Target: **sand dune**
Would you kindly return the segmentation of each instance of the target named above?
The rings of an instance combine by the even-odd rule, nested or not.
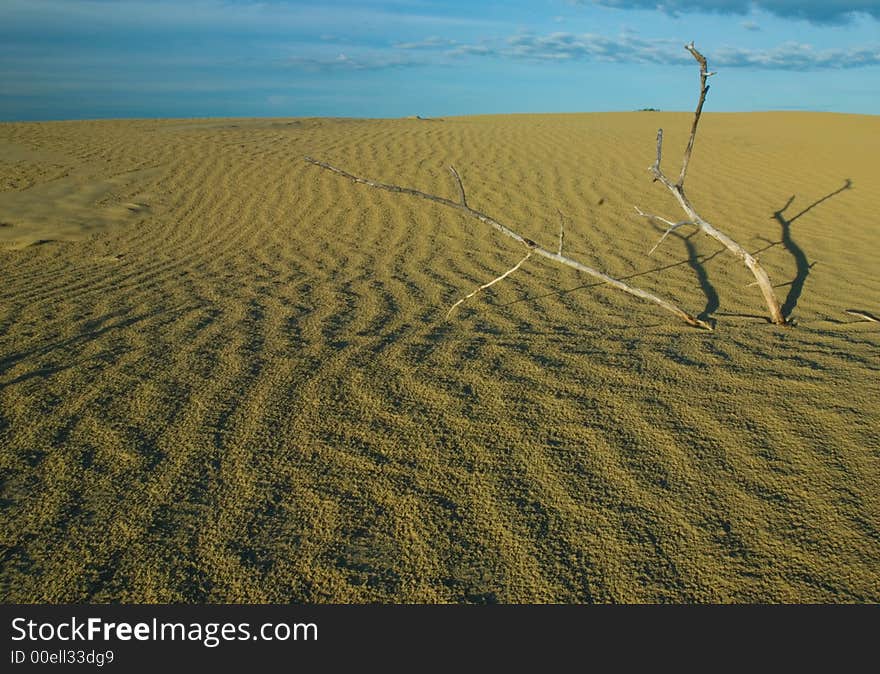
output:
[[[880,315],[877,199],[880,118],[863,116],[793,113],[705,114],[688,179],[688,195],[706,217],[759,255],[797,327],[771,327],[750,273],[710,238],[682,230],[647,257],[659,233],[634,213],[633,205],[679,219],[672,197],[649,177],[656,127],[664,126],[669,166],[680,156],[691,116],[677,112],[466,117],[429,120],[198,120],[11,123],[0,130],[0,439],[3,516],[0,520],[0,594],[4,601],[123,602],[880,602],[880,329],[846,310]],[[442,206],[358,186],[303,162],[308,154],[369,177],[456,197],[446,165],[458,167],[473,205],[551,249],[564,214],[567,253],[718,322],[714,334],[693,330],[660,309],[546,262],[534,261],[462,305],[448,322],[443,318],[451,303],[513,265],[523,254],[517,244]]]

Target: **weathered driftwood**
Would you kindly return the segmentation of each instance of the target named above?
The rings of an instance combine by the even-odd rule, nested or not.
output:
[[[559,215],[560,221],[560,227],[558,249],[558,254],[562,255],[563,251],[564,235],[564,217],[562,213],[556,209]]]
[[[865,321],[880,323],[880,319],[879,319],[874,315],[868,312],[854,309],[848,309],[843,312],[858,317]]]
[[[456,201],[410,188],[378,182],[359,177],[339,168],[307,156],[305,160],[310,163],[354,181],[377,189],[414,196],[441,204],[465,213],[490,226],[501,233],[517,241],[529,249],[529,254],[514,267],[501,276],[486,284],[458,302],[451,308],[450,312],[464,300],[505,277],[517,269],[533,254],[538,255],[563,265],[568,266],[599,279],[605,283],[626,293],[657,304],[690,325],[708,330],[713,330],[711,325],[684,311],[672,302],[654,294],[632,286],[564,255],[561,252],[562,237],[560,235],[560,252],[555,253],[540,246],[534,241],[519,234],[488,215],[471,207],[468,203],[462,179],[454,167],[449,167],[458,187],[460,200]]]
[[[472,297],[482,290],[487,288],[504,279],[518,269],[531,257],[532,252],[530,249],[526,254],[517,264],[494,279],[486,283],[481,285],[473,291],[453,304],[447,312],[446,316],[447,320],[454,310],[458,306],[468,299]]]
[[[771,322],[785,326],[786,321],[770,280],[766,272],[755,257],[730,237],[699,216],[684,192],[684,183],[695,140],[697,129],[705,100],[709,89],[707,79],[716,73],[708,71],[707,60],[695,47],[692,42],[685,46],[700,66],[700,94],[692,125],[688,143],[684,153],[681,171],[677,181],[673,183],[661,169],[661,164],[663,133],[662,129],[658,130],[657,138],[656,159],[650,168],[655,180],[660,182],[672,192],[689,219],[674,223],[653,214],[645,213],[636,207],[637,212],[644,217],[667,224],[668,228],[651,251],[652,253],[668,235],[680,227],[687,225],[696,226],[706,234],[717,240],[745,264],[754,276],[769,310]]]

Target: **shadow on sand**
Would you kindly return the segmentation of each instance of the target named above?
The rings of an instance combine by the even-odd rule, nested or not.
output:
[[[786,218],[784,214],[795,200],[796,195],[792,195],[782,208],[773,213],[772,218],[778,222],[781,228],[781,240],[777,242],[769,242],[769,247],[780,244],[793,256],[796,266],[796,273],[794,278],[790,283],[790,288],[782,307],[783,316],[788,319],[796,307],[803,290],[805,282],[815,262],[811,263],[803,250],[793,239],[791,233],[791,224],[820,204],[853,187],[851,179],[845,179],[843,186],[827,194],[814,202],[793,216]]]
[[[780,209],[774,212],[771,218],[777,221],[781,228],[781,240],[775,241],[759,237],[768,244],[750,253],[756,255],[781,244],[793,257],[796,265],[796,272],[793,280],[776,286],[781,287],[790,286],[781,308],[786,320],[790,317],[797,305],[806,281],[815,262],[810,262],[805,252],[794,240],[791,233],[791,224],[819,205],[845,191],[853,188],[852,180],[845,179],[843,186],[821,197],[793,216],[785,218],[785,211],[789,209],[797,196],[793,194]],[[699,255],[691,239],[699,230],[685,236],[673,232],[673,235],[684,242],[688,255],[687,259],[620,277],[621,281],[687,264],[693,269],[706,299],[705,309],[697,316],[702,320],[711,321],[711,315],[717,312],[720,302],[718,294],[711,282],[705,268],[705,264],[727,250],[722,248],[708,255]],[[600,281],[540,295],[525,297],[505,303],[505,305],[528,301],[548,296],[561,295],[588,288],[603,285]],[[762,316],[725,313],[720,315],[768,320]]]
[[[699,255],[690,239],[693,235],[699,233],[695,231],[686,237],[674,233],[672,234],[685,241],[688,253],[688,259],[683,260],[617,277],[620,281],[626,281],[643,276],[685,265],[689,266],[694,269],[707,300],[706,306],[698,317],[703,320],[711,321],[710,315],[716,311],[719,305],[719,297],[709,280],[703,264],[710,261],[725,251],[723,247],[710,254]],[[559,296],[585,289],[607,285],[601,281],[597,281],[538,295],[531,295],[503,303],[498,306],[506,306],[548,297]]]

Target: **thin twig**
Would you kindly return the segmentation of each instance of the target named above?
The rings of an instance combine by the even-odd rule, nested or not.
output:
[[[472,297],[482,290],[483,290],[493,285],[511,274],[518,269],[519,269],[522,264],[531,257],[532,251],[530,250],[515,266],[505,272],[501,275],[489,282],[480,286],[472,292],[461,299],[451,306],[446,315],[446,319],[448,319],[454,309],[468,299]]]
[[[463,206],[467,207],[467,202],[465,189],[461,178],[454,166],[450,165],[449,168],[457,183],[459,189],[460,195],[460,202]]]
[[[656,174],[661,172],[660,166],[662,157],[663,129],[659,128],[658,130],[656,144],[656,159],[654,164],[652,165],[651,170]],[[659,178],[655,177],[655,181]]]
[[[640,215],[651,220],[656,220],[668,225],[668,227],[658,241],[650,250],[648,254],[650,257],[666,238],[670,234],[679,228],[686,225],[696,225],[692,221],[686,220],[674,223],[663,217],[652,214],[646,213],[636,206],[635,209],[638,213]]]
[[[396,185],[377,182],[356,176],[344,170],[307,156],[306,161],[324,169],[343,176],[357,183],[363,184],[382,190],[410,195],[445,205],[468,214],[527,247],[534,253],[553,261],[570,267],[599,279],[609,285],[629,294],[654,303],[679,317],[690,325],[708,330],[714,330],[710,324],[697,318],[686,312],[670,301],[638,288],[628,285],[622,281],[561,254],[552,252],[540,246],[532,240],[522,236],[493,218],[467,205],[449,199],[410,188],[401,187]]]
[[[848,309],[843,312],[860,318],[866,321],[880,323],[880,319],[872,314],[868,312],[852,309]]]
[[[559,237],[558,254],[561,256],[563,252],[564,232],[564,217],[561,211],[557,209],[558,215],[559,213],[560,225]]]

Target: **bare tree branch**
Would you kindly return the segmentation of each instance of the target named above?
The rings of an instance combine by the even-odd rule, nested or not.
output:
[[[559,216],[560,222],[559,241],[558,250],[558,254],[562,255],[563,251],[564,233],[564,217],[561,211],[557,210]]]
[[[553,261],[570,267],[599,279],[609,285],[629,294],[654,303],[674,314],[690,325],[708,330],[714,329],[710,324],[697,318],[686,312],[670,301],[630,285],[559,253],[554,253],[540,246],[532,240],[522,236],[493,218],[465,204],[414,189],[374,181],[356,176],[344,170],[307,156],[306,161],[324,169],[343,176],[357,183],[364,184],[377,189],[398,193],[407,194],[445,205],[465,213],[492,227],[496,230],[524,245],[533,253]]]
[[[686,225],[696,225],[693,222],[686,220],[674,223],[665,218],[644,212],[636,206],[635,209],[638,213],[640,215],[653,221],[659,221],[669,226],[668,227],[658,241],[649,251],[648,256],[652,255],[655,251],[670,234],[679,228]]]
[[[709,77],[715,74],[714,72],[708,72],[707,59],[695,48],[693,40],[685,47],[700,65],[700,95],[694,118],[688,143],[684,154],[680,176],[676,184],[680,189],[683,185],[695,141],[696,133],[702,110],[709,88],[707,81]],[[658,145],[658,156],[660,149]]]
[[[716,73],[707,72],[707,63],[705,58],[694,46],[693,42],[685,46],[700,65],[700,96],[683,161],[682,169],[677,183],[673,183],[661,169],[662,149],[662,129],[658,131],[657,142],[657,157],[650,170],[654,177],[654,181],[658,181],[671,191],[689,218],[689,222],[697,226],[706,234],[717,240],[744,263],[754,276],[766,303],[773,323],[784,326],[786,321],[770,280],[766,272],[755,257],[734,240],[700,217],[685,194],[683,185],[694,144],[698,124],[708,90],[707,79]]]
[[[530,250],[516,265],[491,281],[480,286],[472,292],[461,299],[451,306],[446,315],[447,320],[454,309],[468,299],[474,296],[480,291],[485,289],[493,285],[499,281],[505,278],[521,267],[522,264],[531,257],[532,251]]]
[[[658,129],[656,145],[656,158],[655,162],[650,169],[655,173],[654,181],[659,179],[655,176],[661,171],[660,167],[662,156],[663,130],[662,128]]]
[[[880,319],[868,312],[854,309],[848,309],[843,312],[857,317],[858,317],[866,321],[880,323]]]
[[[455,167],[450,165],[449,168],[457,183],[459,189],[460,195],[460,202],[463,206],[467,207],[467,202],[465,190],[462,180],[460,176]]]

